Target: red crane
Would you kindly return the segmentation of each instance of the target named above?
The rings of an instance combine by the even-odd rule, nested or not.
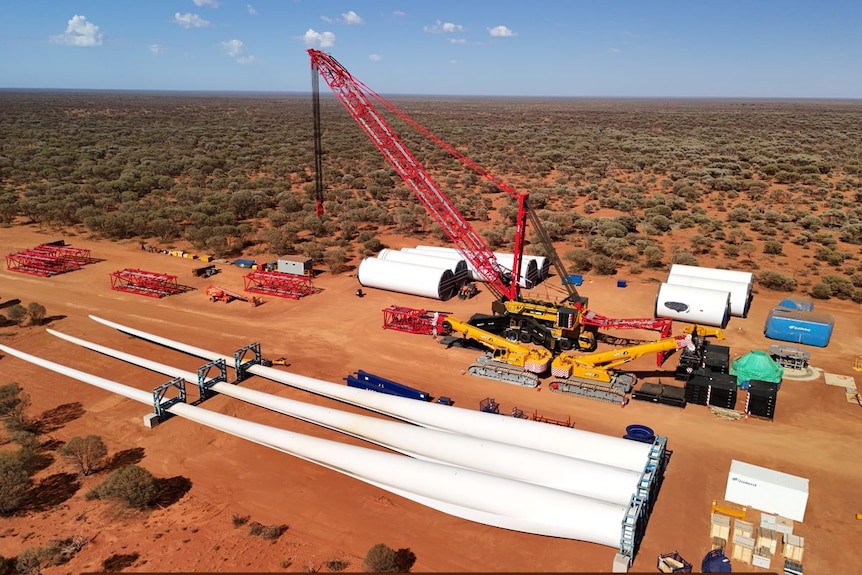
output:
[[[520,299],[518,281],[525,238],[525,226],[528,215],[527,194],[516,192],[495,179],[487,172],[458,152],[354,77],[330,55],[314,49],[309,49],[314,87],[318,76],[322,77],[347,110],[437,223],[469,262],[488,282],[489,287],[499,299],[512,300]],[[379,102],[468,166],[512,195],[519,205],[515,225],[514,258],[513,269],[509,270],[499,264],[492,251],[456,208],[371,103],[370,97]],[[320,156],[319,102],[316,98],[315,138],[316,158]],[[322,212],[322,182],[317,195],[318,212]]]

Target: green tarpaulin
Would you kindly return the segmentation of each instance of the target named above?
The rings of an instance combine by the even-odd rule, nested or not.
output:
[[[729,373],[736,376],[739,383],[752,380],[759,380],[774,383],[780,383],[784,372],[784,368],[773,360],[767,352],[759,350],[754,350],[732,361]]]

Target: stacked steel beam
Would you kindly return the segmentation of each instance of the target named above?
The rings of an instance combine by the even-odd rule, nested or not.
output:
[[[160,298],[179,293],[183,290],[178,284],[176,275],[127,268],[109,274],[111,281],[111,289],[151,297]]]
[[[318,291],[309,277],[279,272],[254,271],[244,277],[245,291],[292,299],[299,299],[308,295],[312,295]]]

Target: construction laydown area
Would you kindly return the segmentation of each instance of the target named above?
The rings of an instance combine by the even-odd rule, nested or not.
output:
[[[794,574],[852,566],[862,463],[857,462],[859,399],[852,373],[859,370],[861,321],[840,302],[824,302],[815,314],[803,301],[756,293],[751,271],[673,265],[666,276],[629,280],[569,275],[526,195],[510,188],[365,87],[327,54],[309,49],[313,71],[318,72],[453,245],[394,246],[362,261],[351,275],[318,275],[311,260],[219,261],[180,252],[91,243],[70,254],[64,241],[43,242],[35,230],[0,231],[8,266],[0,278],[0,295],[12,302],[36,298],[53,312],[47,327],[7,328],[1,346],[4,374],[22,383],[38,409],[49,410],[73,403],[83,407],[61,427],[63,434],[94,428],[125,449],[142,448],[160,474],[183,473],[194,486],[181,517],[164,510],[165,518],[195,522],[194,535],[217,517],[245,512],[283,522],[286,512],[302,543],[356,558],[374,542],[395,540],[417,553],[417,571],[634,571],[689,572],[699,560],[702,572],[768,569]],[[370,104],[373,98],[517,202],[513,253],[493,252]],[[273,569],[271,554],[246,555],[209,529],[176,552],[198,558],[188,570],[236,569],[237,560],[256,570]],[[139,548],[149,570],[182,568],[166,550],[124,537],[156,528],[155,521],[133,528],[125,526],[102,545]],[[314,74],[315,157],[322,160],[318,76]],[[544,256],[524,254],[528,229]],[[324,210],[319,164],[315,192],[318,217]],[[110,286],[98,289],[102,261],[109,267]],[[191,546],[219,543],[196,555]]]
[[[650,444],[620,439],[634,421],[652,428],[672,453],[654,498],[631,570],[654,570],[655,557],[673,550],[695,565],[724,534],[724,553],[741,570],[756,570],[757,544],[747,553],[745,534],[734,544],[733,522],[759,524],[770,512],[723,500],[733,459],[811,479],[811,492],[803,522],[793,522],[787,539],[778,538],[770,569],[782,568],[789,535],[803,539],[806,569],[852,563],[852,553],[838,544],[837,532],[854,530],[855,484],[862,470],[843,453],[856,439],[845,435],[858,422],[859,406],[844,402],[843,389],[826,384],[821,372],[853,374],[851,341],[858,341],[859,327],[837,307],[831,308],[838,332],[850,335],[832,340],[828,354],[806,347],[815,378],[783,378],[774,417],[722,418],[705,406],[690,404],[683,410],[661,403],[630,401],[624,407],[579,396],[547,392],[546,381],[534,388],[471,377],[463,371],[481,352],[437,343],[430,335],[413,335],[378,327],[387,303],[411,310],[423,302],[416,297],[369,289],[363,298],[355,298],[356,278],[333,276],[319,280],[325,288],[315,298],[273,300],[262,306],[214,306],[199,294],[209,286],[209,277],[188,281],[193,290],[157,300],[91,287],[106,268],[136,264],[186,278],[194,262],[135,252],[132,246],[91,244],[103,263],[50,279],[5,271],[0,276],[4,301],[21,292],[67,317],[48,326],[54,331],[183,369],[192,373],[212,359],[196,358],[125,336],[88,318],[88,314],[227,356],[225,380],[233,381],[234,350],[257,341],[263,357],[290,352],[290,369],[272,368],[281,379],[293,373],[329,383],[346,393],[345,372],[366,370],[454,402],[454,407],[413,400],[405,402],[445,414],[448,421],[455,409],[480,416],[479,403],[490,395],[502,409],[479,425],[497,440],[509,437],[493,421],[521,423],[507,414],[513,409],[573,423],[573,427],[540,422],[552,435],[568,431],[595,432],[638,451],[639,471],[593,463],[590,472],[618,470],[595,482],[578,482],[586,470],[541,465],[537,482],[575,489],[607,489],[609,493],[589,493],[590,499],[616,498],[615,509],[625,508],[625,484],[638,486],[649,459]],[[129,402],[75,380],[33,367],[5,353],[3,373],[26,386],[37,409],[45,410],[76,400],[93,407],[68,432],[74,435],[95,425],[103,434],[112,429],[117,442],[144,446],[165,473],[190,475],[196,485],[224,485],[218,478],[239,472],[247,481],[231,483],[229,501],[243,501],[239,508],[278,517],[269,506],[266,488],[284,498],[292,517],[310,516],[304,529],[326,541],[352,540],[344,534],[374,517],[379,539],[401,537],[427,522],[484,541],[477,547],[500,558],[497,567],[527,568],[532,559],[526,549],[543,550],[542,570],[608,570],[621,540],[623,514],[607,521],[621,530],[599,545],[482,526],[463,514],[442,513],[390,493],[383,508],[359,502],[381,498],[384,477],[376,477],[376,487],[216,431],[194,431],[207,422],[191,423],[178,416],[151,430],[140,424],[142,414],[153,411],[153,391],[178,374],[155,374],[96,353],[90,353],[39,328],[8,330],[3,345],[143,390],[146,405]],[[217,384],[201,407],[305,435],[374,450],[373,443],[399,450],[388,438],[404,435],[387,431],[371,444],[230,399]],[[747,319],[733,318],[719,344],[730,348],[733,359],[775,344],[761,335],[771,304],[767,293],[753,299]],[[614,280],[594,278],[587,283],[596,306],[618,316],[627,310],[647,314],[646,295],[656,289],[654,283],[639,283],[616,289]],[[300,402],[374,417],[371,413],[255,375],[230,388],[256,390]],[[674,377],[685,348],[657,369],[653,352],[627,362],[626,371],[639,375],[637,386],[680,384]],[[476,563],[438,559],[434,548],[449,538],[425,533],[406,542],[429,570],[478,568]],[[602,513],[585,515],[582,508],[569,508],[568,526],[590,516],[574,539],[589,540],[601,533]],[[473,299],[447,302],[450,311],[465,316],[492,303],[482,292]],[[399,448],[414,453],[418,445],[435,446],[440,453],[463,451],[429,436]],[[331,509],[340,518],[314,528],[315,507]],[[517,457],[515,448],[491,456],[486,465],[500,467]],[[318,317],[332,317],[348,306],[336,329],[323,329]],[[574,435],[538,440],[550,446],[581,443]],[[226,268],[219,282],[237,284],[243,271]],[[197,449],[193,445],[217,438],[220,455]],[[367,540],[365,535],[347,547],[360,556]],[[512,509],[518,498],[503,494],[501,511]],[[189,402],[201,394],[194,383],[186,383]],[[542,500],[530,495],[530,513],[537,512]],[[735,413],[742,412],[744,391],[740,390]],[[608,454],[626,459],[625,452],[613,447]],[[729,533],[722,532],[722,513],[727,514]],[[745,520],[731,515],[748,507]],[[176,394],[171,387],[162,397],[170,401]],[[834,357],[851,357],[844,368]],[[410,478],[409,470],[386,473]],[[806,369],[787,369],[785,374],[805,373]],[[673,333],[682,333],[687,324],[678,324]],[[466,497],[479,505],[480,495]],[[14,246],[6,235],[3,248]],[[614,347],[601,343],[598,352]],[[187,439],[174,442],[177,432]],[[458,493],[473,493],[458,485]]]

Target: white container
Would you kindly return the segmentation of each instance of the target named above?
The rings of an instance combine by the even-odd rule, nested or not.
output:
[[[551,264],[550,259],[544,256],[527,255],[523,255],[522,258],[524,260],[530,259],[536,262],[540,282],[548,278],[550,274],[550,268]]]
[[[744,506],[753,508],[763,512],[775,514],[802,523],[807,505],[809,480],[804,478],[734,460],[732,459],[726,487],[725,500]]]
[[[730,292],[716,290],[662,283],[659,287],[656,299],[655,312],[655,317],[664,317],[689,323],[712,326],[725,327],[729,319],[730,313]]]
[[[441,269],[448,269],[452,271],[455,276],[457,282],[463,283],[469,279],[469,273],[467,263],[464,259],[453,259],[422,254],[423,253],[411,253],[388,249],[383,249],[377,254],[377,259],[412,264]]]
[[[703,288],[730,292],[730,298],[731,314],[738,317],[746,317],[749,309],[751,294],[751,285],[746,283],[685,275],[672,273],[668,275],[666,283],[677,285]]]
[[[399,262],[382,260],[375,258],[364,258],[360,264],[357,273],[357,278],[362,286],[398,292],[441,300],[449,300],[457,291],[457,282],[451,270],[435,268]]]
[[[674,275],[682,275],[737,282],[749,284],[749,286],[753,284],[753,274],[750,272],[712,268],[679,264],[672,264],[669,274]]]

